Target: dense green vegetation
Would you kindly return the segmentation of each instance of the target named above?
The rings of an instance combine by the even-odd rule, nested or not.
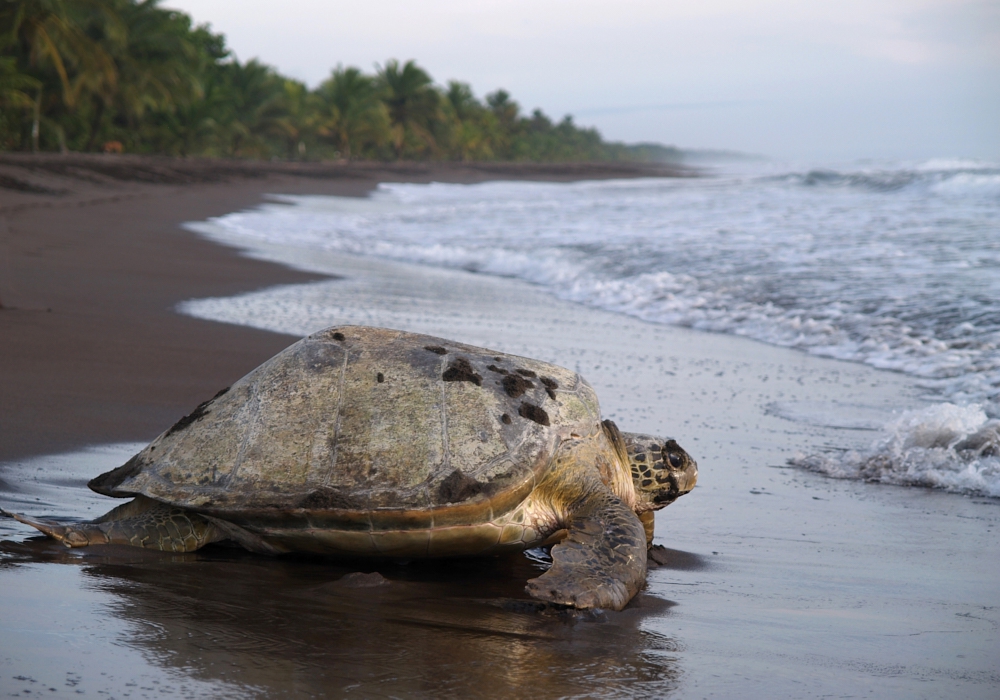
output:
[[[663,160],[660,150],[604,142],[596,130],[577,127],[569,116],[555,123],[538,109],[526,117],[504,89],[478,100],[467,83],[452,81],[440,88],[417,63],[388,60],[372,74],[339,65],[315,91],[254,59],[241,63],[229,54],[224,37],[192,22],[186,14],[158,7],[159,0],[0,0],[0,151],[99,151],[262,158],[305,158],[577,161],[598,160]]]

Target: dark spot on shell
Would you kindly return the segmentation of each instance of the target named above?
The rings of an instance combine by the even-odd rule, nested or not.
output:
[[[193,423],[204,417],[208,412],[207,408],[214,400],[220,397],[229,391],[229,387],[225,387],[210,399],[200,404],[189,414],[184,416],[173,425],[167,432],[165,436],[166,437],[184,429]]]
[[[334,509],[360,510],[366,508],[366,502],[331,488],[320,488],[310,493],[297,504],[299,508],[315,510]]]
[[[424,349],[439,355],[447,354],[447,350],[445,348],[438,346],[425,346]]]
[[[441,501],[450,503],[466,501],[482,493],[484,486],[479,482],[465,474],[455,469],[447,478],[443,480],[438,490],[439,496]]]
[[[376,379],[378,383],[383,383],[385,378],[383,373],[379,372],[376,376]]]
[[[665,464],[661,461],[658,461],[653,464],[654,469],[663,469],[665,468]]]
[[[647,487],[651,486],[653,482],[652,479],[644,479],[640,482],[642,487]]]
[[[661,450],[661,446],[657,444],[654,443],[649,446],[649,450],[653,452],[660,452]]]
[[[518,412],[520,416],[526,418],[544,426],[549,426],[550,422],[548,414],[540,407],[523,401]]]
[[[442,375],[442,379],[447,382],[452,382],[465,381],[473,383],[478,386],[482,386],[482,377],[476,373],[470,363],[465,358],[459,358],[454,361]]]
[[[531,370],[519,368],[514,371],[524,376],[533,378],[537,376],[535,372]]]
[[[507,374],[502,381],[502,385],[506,393],[513,398],[517,398],[524,394],[527,389],[535,387],[533,383],[516,374]]]
[[[343,341],[346,339],[343,333],[339,332],[334,332],[331,337],[335,340],[338,341]]]
[[[506,413],[501,416],[501,421],[505,424],[511,424],[512,421],[510,416]]]
[[[545,386],[547,393],[551,399],[556,399],[555,390],[559,387],[558,383],[554,380],[548,377],[544,376],[540,378],[541,383]]]
[[[635,461],[640,462],[644,462],[646,461],[646,457],[645,453],[641,453],[643,454],[636,454],[634,457]]]
[[[508,371],[492,364],[487,367],[487,369],[495,373],[503,375],[507,375]]]

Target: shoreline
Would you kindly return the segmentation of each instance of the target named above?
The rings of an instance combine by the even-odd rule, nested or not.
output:
[[[59,154],[51,153],[33,154],[0,152],[0,212],[39,204],[44,201],[74,203],[89,195],[96,200],[129,191],[164,185],[204,185],[288,179],[315,183],[322,191],[332,186],[345,196],[362,195],[380,182],[425,183],[435,181],[465,184],[501,180],[529,180],[557,182],[648,177],[697,177],[703,172],[701,168],[676,164],[615,161],[597,162],[539,162],[367,161],[271,161],[240,159],[77,153]]]
[[[175,306],[186,299],[229,295],[284,284],[325,278],[247,257],[184,229],[180,225],[260,205],[270,193],[364,196],[382,181],[441,181],[470,183],[501,178],[564,181],[599,178],[683,175],[691,171],[643,164],[397,163],[283,163],[134,156],[4,154],[0,156],[0,332],[0,413],[0,461],[65,451],[88,445],[150,439],[213,392],[289,345],[292,339],[263,331],[204,322],[174,312]]]

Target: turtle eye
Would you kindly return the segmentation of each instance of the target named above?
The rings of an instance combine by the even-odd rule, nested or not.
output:
[[[679,454],[673,453],[669,453],[668,460],[671,466],[675,468],[679,468],[683,465],[683,461]]]

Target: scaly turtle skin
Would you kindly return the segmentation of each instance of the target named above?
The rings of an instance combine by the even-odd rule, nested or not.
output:
[[[487,554],[524,549],[561,540],[552,550],[553,567],[527,585],[531,596],[560,604],[621,609],[643,585],[655,511],[692,489],[698,476],[695,462],[672,440],[619,432],[613,422],[601,420],[595,391],[578,374],[554,365],[417,334],[367,327],[340,327],[323,330],[297,342],[185,416],[124,465],[89,482],[96,493],[135,499],[92,522],[67,526],[17,515],[13,516],[72,547],[113,543],[170,551],[191,551],[213,541],[232,540],[251,550],[268,553],[309,552],[331,555],[413,558]]]

